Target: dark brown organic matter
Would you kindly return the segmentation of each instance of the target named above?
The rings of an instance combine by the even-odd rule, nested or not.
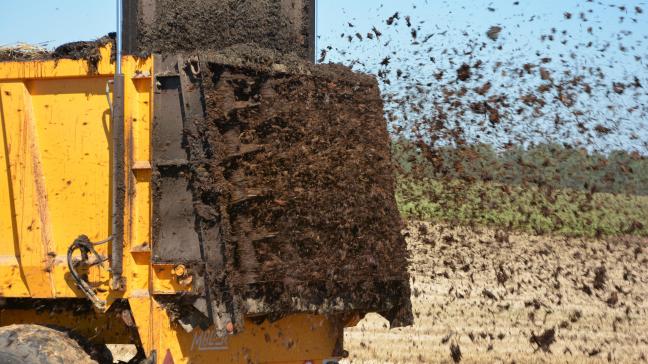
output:
[[[454,363],[460,363],[462,358],[462,356],[460,348],[456,343],[452,343],[450,346],[450,352]]]
[[[234,307],[237,314],[311,312],[330,313],[354,311],[383,313],[395,327],[412,323],[406,244],[399,230],[403,227],[394,196],[395,181],[390,154],[390,144],[378,85],[373,77],[355,73],[340,65],[316,66],[294,58],[283,63],[277,52],[244,46],[201,57],[207,59],[203,79],[207,117],[195,125],[195,134],[187,135],[190,155],[205,158],[207,162],[196,168],[192,188],[197,211],[214,211],[207,220],[219,219],[225,275],[218,269],[207,270],[214,293],[227,292],[230,296],[216,298]],[[255,300],[255,308],[248,304]]]
[[[60,59],[87,60],[92,69],[96,69],[97,65],[101,61],[100,48],[114,42],[114,32],[113,34],[105,36],[93,41],[78,41],[63,44],[57,47],[52,51],[42,48],[33,47],[9,47],[0,49],[0,62],[7,61],[30,61]]]
[[[487,32],[488,39],[489,38],[494,41],[498,39],[499,35],[502,30],[502,27],[498,26],[491,26]]]
[[[537,350],[541,350],[544,352],[551,352],[550,347],[555,341],[555,328],[545,330],[541,335],[536,335],[532,332],[530,340],[531,344],[537,345]]]
[[[185,0],[181,1],[171,0],[141,0],[138,19],[138,36],[139,52],[172,53],[180,51],[194,51],[219,50],[233,45],[254,43],[260,46],[288,53],[293,53],[305,58],[314,59],[314,39],[312,33],[312,1],[306,0]]]

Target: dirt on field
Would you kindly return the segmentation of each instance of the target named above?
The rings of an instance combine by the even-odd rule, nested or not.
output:
[[[348,363],[574,363],[618,362],[629,363],[645,362],[648,355],[648,268],[648,239],[630,237],[599,240],[514,234],[488,229],[461,228],[413,222],[407,230],[409,248],[412,254],[412,300],[415,317],[415,326],[388,331],[385,320],[376,315],[370,314],[355,327],[345,331],[345,349],[350,352]]]

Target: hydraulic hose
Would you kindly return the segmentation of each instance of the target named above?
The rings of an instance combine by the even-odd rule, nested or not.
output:
[[[106,301],[99,299],[98,297],[90,285],[80,276],[76,270],[76,267],[73,261],[73,255],[76,250],[80,250],[81,254],[81,263],[89,266],[96,265],[103,265],[104,258],[95,250],[95,246],[106,243],[112,239],[112,237],[100,242],[92,243],[87,236],[81,235],[72,243],[67,252],[67,261],[68,269],[77,286],[84,294],[92,302],[96,309],[102,312],[106,311]],[[89,263],[89,256],[91,253],[95,260],[93,263]]]

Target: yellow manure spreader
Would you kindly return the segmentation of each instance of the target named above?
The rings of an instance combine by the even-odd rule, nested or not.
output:
[[[123,56],[121,67],[123,76],[115,78],[115,63],[111,61],[111,43],[100,48],[101,60],[94,64],[85,60],[66,59],[0,63],[0,325],[0,363],[46,363],[110,361],[105,344],[135,344],[140,349],[136,360],[152,363],[333,363],[344,354],[341,343],[343,326],[351,324],[354,318],[342,321],[311,314],[293,314],[272,322],[254,322],[254,317],[246,318],[242,329],[235,334],[226,319],[209,327],[178,323],[163,303],[165,297],[187,294],[200,282],[184,265],[154,260],[154,215],[181,214],[176,208],[185,202],[179,188],[177,199],[164,206],[154,206],[152,194],[154,155],[154,118],[186,114],[193,93],[184,73],[171,75],[161,59]],[[161,77],[174,77],[177,88],[161,89]],[[231,335],[221,335],[223,329]]]

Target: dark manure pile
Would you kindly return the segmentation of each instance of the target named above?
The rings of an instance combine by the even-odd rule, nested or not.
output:
[[[406,244],[400,231],[403,227],[394,196],[395,178],[390,153],[390,141],[383,112],[383,103],[376,79],[338,65],[314,66],[295,57],[280,59],[278,53],[253,47],[239,46],[210,56],[203,84],[207,114],[206,120],[197,122],[195,135],[188,135],[191,156],[205,156],[207,161],[193,179],[192,187],[197,211],[212,211],[204,216],[220,224],[225,275],[218,269],[208,273],[213,292],[228,292],[229,297],[221,297],[216,300],[231,301],[241,314],[253,314],[257,311],[282,315],[297,312],[338,313],[379,311],[395,326],[412,324]]]
[[[187,51],[219,50],[234,45],[252,43],[268,48],[297,54],[303,57],[310,57],[312,45],[309,34],[312,10],[309,6],[310,1],[302,0],[291,1],[269,0],[158,0],[155,9],[142,8],[138,10],[138,40],[140,51],[160,53]]]
[[[41,47],[23,44],[18,44],[20,45],[0,47],[0,62],[23,61],[30,61],[44,59],[48,59],[52,56],[48,50]]]
[[[53,50],[49,50],[43,47],[24,44],[0,48],[0,62],[10,62],[14,61],[22,62],[69,59],[76,60],[86,60],[92,70],[96,70],[101,58],[100,49],[112,42],[114,50],[115,34],[112,33],[108,35],[92,41],[78,41],[66,43],[59,46]],[[111,58],[115,58],[113,53]]]

